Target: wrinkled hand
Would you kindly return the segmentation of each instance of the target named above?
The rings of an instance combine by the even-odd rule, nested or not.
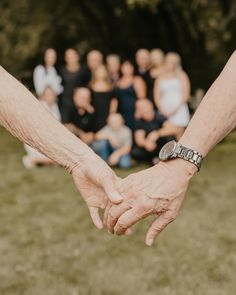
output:
[[[98,229],[102,229],[103,225],[99,215],[99,208],[104,208],[107,204],[108,200],[113,203],[117,204],[121,202],[122,198],[117,189],[117,184],[118,178],[109,166],[95,154],[92,153],[85,158],[85,162],[81,166],[75,167],[72,171],[72,176],[74,180],[76,186],[80,192],[86,203],[89,209],[91,218],[93,222]]]
[[[146,244],[151,246],[158,234],[171,222],[176,218],[178,214],[191,178],[198,169],[192,164],[180,159],[176,159],[168,162],[163,162],[151,168],[131,175],[124,179],[119,181],[119,191],[124,198],[124,200],[121,204],[117,205],[108,204],[104,214],[104,222],[107,226],[110,232],[120,235],[125,233],[129,228],[140,220],[148,216],[153,214],[157,216],[149,228],[146,237]]]

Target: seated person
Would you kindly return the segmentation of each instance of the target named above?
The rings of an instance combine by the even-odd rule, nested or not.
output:
[[[26,144],[24,144],[25,151],[27,152],[27,155],[22,158],[22,162],[25,167],[25,168],[29,169],[34,167],[38,165],[53,165],[54,163],[53,161],[42,154],[33,148]],[[61,121],[61,117],[57,103],[57,96],[55,92],[49,87],[47,87],[44,91],[42,95],[39,99],[40,103],[59,121]]]
[[[136,121],[136,129],[134,133],[135,145],[132,151],[132,155],[135,160],[146,161],[152,161],[153,158],[158,155],[159,152],[162,147],[170,138],[163,137],[159,138],[158,130],[160,130],[166,120],[164,116],[155,111],[153,104],[149,99],[145,99],[137,101],[136,106],[136,111],[139,115],[139,120]]]
[[[82,88],[77,88],[74,92],[73,98],[74,106],[75,106],[71,111],[66,122],[64,122],[65,126],[73,133],[77,136],[83,141],[87,144],[89,145],[93,142],[94,138],[94,109],[92,105],[91,104],[91,93],[89,89],[88,88],[80,87]]]
[[[132,146],[132,132],[128,127],[124,125],[124,119],[120,114],[116,113],[111,113],[108,118],[107,125],[100,130],[95,136],[96,141],[91,146],[96,153],[105,161],[107,162],[112,166],[118,165],[122,168],[131,168],[131,158],[130,154]]]

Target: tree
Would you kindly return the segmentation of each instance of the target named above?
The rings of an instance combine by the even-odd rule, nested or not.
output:
[[[39,1],[27,0],[1,0],[0,5],[1,16],[0,21],[0,41],[3,45],[0,49],[0,57],[3,65],[18,77],[29,80],[31,76],[34,65],[39,62],[43,51],[46,47],[55,47],[58,51],[60,60],[62,61],[64,49],[68,47],[76,47],[83,56],[92,48],[98,48],[105,53],[116,52],[122,56],[132,58],[136,50],[141,47],[151,48],[160,47],[167,51],[176,51],[180,53],[183,59],[184,66],[191,77],[195,87],[208,87],[220,70],[234,47],[234,40],[236,32],[236,2],[232,0],[194,0],[190,1],[180,0],[91,0],[82,1],[74,0],[43,0]]]

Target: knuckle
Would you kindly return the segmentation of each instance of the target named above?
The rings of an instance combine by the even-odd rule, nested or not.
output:
[[[141,201],[140,202],[140,203],[138,207],[138,212],[143,213],[149,213],[153,212],[154,208],[155,209],[153,205],[151,204],[152,203],[144,200],[143,200]]]
[[[117,229],[118,227],[121,231],[122,230],[126,229],[126,224],[122,221],[118,221],[117,224]]]
[[[114,213],[115,212],[109,211],[108,214],[109,219],[113,220],[117,219],[117,218]]]
[[[156,225],[154,226],[153,227],[153,233],[155,234],[156,233],[160,233],[162,231],[162,227],[160,225]]]
[[[167,211],[165,218],[166,222],[168,223],[173,222],[176,218],[177,217],[176,214],[172,213],[174,212],[169,212]]]

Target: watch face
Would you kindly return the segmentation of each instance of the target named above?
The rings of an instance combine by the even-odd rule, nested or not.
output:
[[[164,145],[159,154],[160,161],[161,160],[166,160],[170,158],[173,154],[175,150],[176,144],[177,143],[173,140]]]

